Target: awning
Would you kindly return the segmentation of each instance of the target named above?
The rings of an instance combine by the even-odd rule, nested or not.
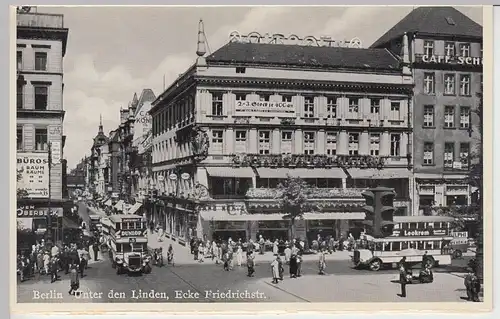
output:
[[[207,172],[210,176],[214,177],[233,178],[253,178],[255,174],[254,173],[251,167],[246,167],[234,168],[230,167],[206,167]]]
[[[106,196],[107,197],[104,197],[99,200],[97,201],[101,203],[102,203],[108,200],[110,198]]]
[[[400,168],[376,169],[369,168],[367,169],[356,168],[352,168],[348,170],[349,175],[354,179],[388,179],[407,178],[411,177],[411,172],[406,168]]]
[[[206,221],[264,221],[279,220],[283,220],[284,214],[231,214],[226,211],[222,211],[206,210],[200,212],[200,217]]]
[[[125,204],[123,200],[119,200],[114,206],[114,209],[115,207],[118,211],[119,210],[123,211],[124,207]]]
[[[130,214],[134,214],[139,210],[142,205],[141,203],[136,203],[129,209],[128,213]]]
[[[110,199],[108,199],[105,203],[106,206],[112,206],[112,200]]]
[[[67,217],[63,217],[62,220],[62,227],[65,229],[79,229],[79,225],[76,222],[72,220]]]
[[[257,172],[260,178],[286,178],[288,174],[290,177],[313,178],[344,178],[347,176],[341,168],[317,168],[313,169],[301,168],[292,169],[288,168],[257,168]]]
[[[305,213],[303,216],[305,220],[364,220],[365,216],[365,213],[361,212],[352,213],[332,212],[327,212],[323,213]]]
[[[32,230],[33,228],[33,218],[23,217],[21,218],[17,218],[17,229],[23,229]]]

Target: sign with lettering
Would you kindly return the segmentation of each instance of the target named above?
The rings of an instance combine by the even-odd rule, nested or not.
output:
[[[230,42],[249,43],[281,44],[286,45],[318,46],[335,47],[362,48],[362,43],[360,39],[356,37],[350,40],[335,40],[328,36],[322,36],[318,38],[311,36],[300,37],[294,34],[287,36],[278,33],[274,34],[265,33],[264,36],[257,32],[251,32],[248,34],[241,34],[237,31],[234,31],[229,34]]]
[[[138,147],[138,153],[142,154],[147,147],[148,146],[144,145],[149,136],[150,131],[152,127],[152,118],[149,112],[151,108],[151,102],[144,102],[135,115],[134,130],[134,135],[133,146]]]
[[[123,237],[139,237],[143,235],[144,230],[122,230],[120,234],[122,238]]]
[[[433,64],[431,63],[438,64],[451,64],[462,65],[479,66],[483,66],[483,58],[479,57],[474,57],[452,56],[441,56],[433,55],[429,56],[424,54],[421,58],[422,63]]]
[[[432,236],[446,236],[447,234],[447,230],[445,229],[411,229],[412,230],[406,229],[402,229],[404,230],[394,230],[393,235],[394,236],[413,237]]]
[[[49,180],[48,153],[17,153],[17,172],[18,176],[17,185],[17,189],[23,189],[26,191],[27,197],[34,198],[48,198],[49,194]]]
[[[36,205],[24,205],[26,206],[21,206],[17,208],[16,213],[17,217],[20,218],[46,217],[47,216],[49,212],[49,208],[47,207],[40,207]],[[50,211],[53,215],[60,217],[64,216],[63,215],[63,209],[61,208],[51,208]]]
[[[55,142],[51,142],[51,154],[52,158],[51,160],[53,164],[58,164],[61,160],[61,142],[57,141]]]
[[[237,115],[256,116],[254,115],[262,116],[266,116],[295,117],[295,107],[293,103],[289,102],[280,102],[260,101],[256,101],[240,100],[236,102],[236,106],[235,110]]]

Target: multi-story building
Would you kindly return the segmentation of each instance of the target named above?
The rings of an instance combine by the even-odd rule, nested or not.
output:
[[[107,136],[104,133],[102,121],[102,117],[101,116],[97,135],[94,137],[93,144],[91,148],[91,154],[89,158],[89,177],[88,181],[89,191],[96,200],[101,194],[98,193],[99,177],[99,172],[101,153],[101,147],[108,144],[109,140]]]
[[[470,188],[466,180],[471,162],[471,154],[478,151],[478,139],[480,119],[474,111],[480,102],[476,94],[482,91],[482,27],[457,10],[451,7],[422,7],[414,10],[374,43],[372,47],[387,48],[397,54],[401,45],[401,36],[407,32],[410,42],[410,54],[412,71],[415,82],[413,124],[414,128],[413,156],[414,161],[415,187],[412,191],[414,200],[413,213],[418,214],[430,214],[434,212],[429,207],[438,206],[469,205],[471,200],[470,194],[475,190]]]
[[[361,189],[374,183],[394,187],[400,199],[401,214],[408,214],[404,207],[410,207],[411,171],[411,108],[413,81],[408,66],[409,62],[407,38],[403,36],[402,60],[385,49],[362,49],[358,38],[349,42],[291,36],[287,38],[279,34],[268,37],[255,33],[245,36],[235,33],[231,34],[229,43],[205,58],[204,36],[201,23],[196,62],[156,99],[150,112],[153,120],[152,160],[153,182],[157,194],[152,216],[168,233],[183,241],[192,236],[205,237],[256,239],[257,233],[269,238],[289,237],[289,228],[275,196],[277,184],[288,175],[300,177],[316,188],[311,199],[323,207],[320,214],[306,213],[295,229],[300,238],[315,238],[318,234],[344,236],[355,223],[363,218]]]
[[[68,29],[64,27],[64,15],[31,12],[24,6],[17,14],[17,52],[16,56],[17,74],[17,135],[17,160],[18,182],[17,187],[25,190],[25,196],[18,199],[17,220],[27,228],[37,230],[39,234],[46,234],[57,241],[61,238],[60,231],[64,209],[71,209],[63,196],[63,159],[64,138],[63,123],[65,111],[63,105],[63,58],[66,52]],[[53,230],[46,233],[47,228]],[[51,155],[49,159],[49,146]],[[52,225],[46,225],[50,221]]]
[[[96,180],[97,182],[96,186],[97,188],[97,193],[101,201],[105,201],[110,197],[109,190],[109,162],[110,164],[109,155],[109,144],[106,143],[100,146],[99,151],[98,167]]]

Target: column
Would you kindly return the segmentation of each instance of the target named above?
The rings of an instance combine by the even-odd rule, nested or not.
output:
[[[206,187],[208,187],[208,177],[206,169],[202,167],[198,167],[196,171],[196,177],[195,181]]]
[[[347,179],[346,178],[342,178],[342,188],[345,189],[347,188]]]
[[[364,131],[360,134],[359,149],[359,154],[362,155],[368,155],[370,154],[369,149],[370,142],[369,141],[369,136],[368,131]]]
[[[298,129],[295,131],[294,138],[294,154],[302,154],[303,152],[303,134],[302,129]]]
[[[280,132],[278,128],[275,128],[272,132],[272,136],[271,145],[272,149],[271,150],[271,154],[280,154],[281,143],[280,142]]]
[[[223,145],[224,149],[223,150],[223,154],[233,154],[234,152],[234,145],[235,137],[234,132],[232,127],[225,129],[225,135],[224,144],[226,145]]]
[[[258,153],[258,138],[257,129],[255,128],[251,128],[249,134],[249,152],[247,153],[254,154]]]
[[[349,144],[348,139],[348,135],[346,130],[342,130],[341,132],[340,130],[339,137],[337,143],[337,154],[340,155],[346,155],[349,153],[348,150]]]
[[[384,131],[381,136],[380,147],[380,156],[389,156],[390,154],[390,136],[388,131]]]
[[[317,134],[316,151],[316,153],[322,155],[326,153],[325,150],[325,131],[324,129],[320,129]]]

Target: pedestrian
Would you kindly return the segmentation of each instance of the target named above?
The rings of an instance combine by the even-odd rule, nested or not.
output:
[[[289,268],[290,278],[296,278],[297,276],[297,255],[293,253],[292,253],[289,264]]]
[[[406,298],[406,286],[408,282],[407,273],[406,257],[404,257],[400,260],[399,265],[399,272],[400,278],[401,292],[400,297],[405,298]]]
[[[99,249],[99,245],[97,241],[96,240],[92,246],[94,255],[94,261],[98,261],[98,255]]]
[[[466,288],[467,295],[467,299],[468,301],[479,302],[480,282],[478,278],[471,267],[468,268],[468,273],[464,278],[464,284]]]
[[[86,261],[83,255],[84,254],[80,255],[79,263],[79,267],[80,277],[83,278],[84,276],[84,271],[86,268]]]
[[[240,266],[242,265],[243,253],[242,247],[241,244],[238,244],[237,248],[236,257],[237,266],[241,267]]]
[[[69,251],[67,246],[65,246],[62,251],[61,253],[61,257],[65,274],[68,274],[70,270],[70,268]]]
[[[260,255],[263,255],[265,251],[265,241],[262,235],[260,235],[259,238],[259,250]]]
[[[205,249],[204,248],[203,242],[200,242],[198,248],[198,258],[200,263],[204,262]]]
[[[255,258],[254,254],[252,250],[248,251],[247,252],[247,272],[248,270],[247,276],[249,277],[253,277],[255,272],[255,265],[254,258]]]
[[[279,267],[278,254],[274,255],[274,259],[271,264],[271,267],[273,279],[272,283],[277,284],[279,281]]]
[[[75,294],[79,288],[79,278],[78,273],[76,269],[76,265],[72,265],[71,267],[70,276],[70,289],[68,293],[71,295]]]
[[[198,242],[195,242],[194,245],[193,250],[194,256],[194,260],[198,260],[199,256],[199,246]]]
[[[278,255],[278,248],[279,244],[278,239],[275,239],[274,243],[273,244],[273,255]]]
[[[324,249],[322,249],[319,254],[319,264],[318,262],[319,273],[320,275],[324,275],[325,274],[326,262],[326,250]]]
[[[52,283],[58,280],[59,278],[57,274],[58,272],[58,261],[57,257],[53,257],[50,264],[51,282]]]
[[[40,274],[42,274],[44,273],[44,255],[43,255],[41,250],[39,250],[36,252],[36,256],[37,260],[36,259],[38,272]]]
[[[229,270],[233,270],[234,266],[234,255],[233,248],[231,245],[228,249],[228,266]]]
[[[283,261],[279,255],[278,254],[277,261],[278,259],[279,273],[279,280],[283,280],[284,269],[283,265]]]
[[[223,263],[223,268],[225,271],[229,271],[229,252],[226,251],[223,256],[223,260],[224,264]]]
[[[298,254],[297,255],[297,259],[296,257],[297,263],[297,270],[296,275],[297,277],[301,277],[302,273],[301,274],[302,260],[303,262],[302,257],[302,253],[300,250]]]
[[[50,273],[49,268],[50,260],[50,256],[48,251],[45,251],[44,255],[43,256],[44,270],[44,274],[48,275]]]
[[[284,251],[285,257],[285,264],[287,264],[288,265],[290,261],[291,254],[291,250],[288,243],[286,243],[286,247]]]

